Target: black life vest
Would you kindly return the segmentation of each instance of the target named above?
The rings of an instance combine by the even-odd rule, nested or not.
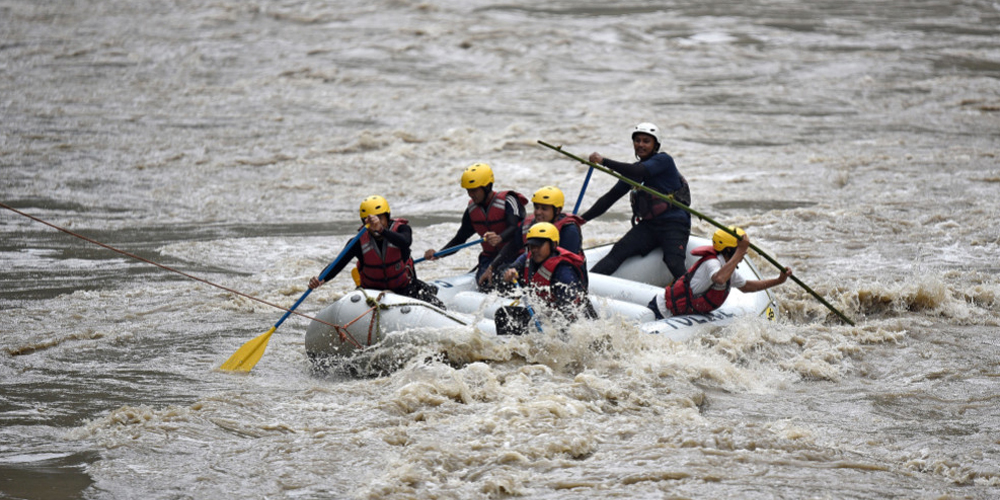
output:
[[[630,193],[630,201],[633,213],[633,222],[652,219],[660,215],[674,206],[666,201],[649,193],[643,189],[633,188]],[[691,199],[690,186],[682,174],[681,176],[681,187],[672,193],[663,193],[673,195],[675,200],[690,207]]]

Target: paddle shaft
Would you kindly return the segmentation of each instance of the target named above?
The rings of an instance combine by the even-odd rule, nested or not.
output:
[[[578,214],[582,201],[583,197],[588,186],[590,180],[592,176],[594,168],[590,167],[588,171],[583,184],[579,195],[576,201],[573,211],[574,215]]]
[[[338,255],[318,276],[324,276],[343,259],[350,250],[365,232],[367,229],[367,225],[361,229]],[[281,318],[274,326],[276,330],[309,295],[313,289],[309,288],[303,294],[295,303]]]
[[[283,315],[279,321],[275,323],[274,328],[277,329],[308,296],[311,293],[312,289],[307,289],[288,311]]]
[[[528,291],[523,288],[518,280],[513,281],[517,287],[522,290],[523,293],[521,298],[526,310],[528,311],[529,315],[532,319],[538,332],[543,332],[542,327],[540,322],[531,306],[528,301],[527,295]]]
[[[272,335],[278,328],[308,296],[313,288],[309,288],[281,318],[276,324],[263,334],[250,340],[242,346],[221,365],[220,369],[228,371],[236,371],[249,372],[261,358]],[[368,227],[363,227],[341,252],[332,263],[327,266],[319,276],[324,276],[341,261],[364,233]]]
[[[554,146],[539,139],[538,143],[546,147],[587,165],[592,169],[597,169],[614,177],[634,187],[642,190],[692,214],[727,232],[736,238],[741,239],[735,232],[706,215],[675,200],[673,195],[665,195],[642,184],[632,180],[606,167],[579,157],[563,150],[561,146]],[[833,306],[821,296],[800,280],[793,274],[788,277],[809,293],[847,324],[854,326],[854,322]],[[780,263],[751,242],[749,247],[781,271],[785,269]]]
[[[451,247],[437,252],[432,255],[435,258],[450,254],[458,250],[471,246],[482,243],[484,238],[480,238],[480,239]],[[423,257],[414,261],[414,264],[419,263],[427,259]]]

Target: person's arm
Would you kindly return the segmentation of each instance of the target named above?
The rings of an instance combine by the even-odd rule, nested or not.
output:
[[[388,229],[381,231],[380,235],[375,235],[376,237],[380,236],[385,239],[391,244],[396,246],[405,252],[409,249],[412,243],[412,230],[408,224],[403,224],[395,231]]]
[[[560,237],[559,246],[573,253],[580,253],[582,248],[582,234],[580,228],[575,224],[566,224],[560,233]]]
[[[747,280],[744,286],[739,288],[739,290],[745,293],[750,293],[767,289],[784,283],[792,273],[792,268],[786,267],[779,275],[778,277],[766,280]]]
[[[446,249],[459,245],[467,241],[475,232],[468,209],[463,216],[460,228],[456,234],[443,248]],[[433,257],[436,252],[434,249],[430,249],[425,252],[425,259],[432,260],[449,256],[456,252],[451,252],[437,257]]]
[[[568,308],[575,307],[577,299],[583,295],[582,284],[579,277],[570,265],[564,264],[557,266],[553,274],[553,279],[551,287],[552,294],[555,298],[555,307],[561,311],[568,312]]]
[[[589,221],[605,213],[609,208],[629,191],[630,187],[626,182],[618,181],[608,192],[597,200],[591,208],[581,215],[582,219]]]
[[[520,241],[513,241],[501,248],[498,254],[490,264],[489,267],[495,270],[500,271],[499,267],[500,263],[509,262],[518,254],[523,246]],[[519,224],[516,228],[517,235],[523,235],[523,227]]]
[[[648,172],[642,162],[626,163],[616,161],[604,158],[601,163],[601,164],[618,173],[619,173],[633,181],[640,182],[644,180]]]
[[[346,266],[352,262],[354,258],[361,259],[363,254],[360,239],[352,240],[354,243],[345,255],[353,258],[344,258],[322,275],[312,278],[309,283],[310,288],[314,289],[335,278]]]
[[[717,272],[712,275],[711,280],[714,284],[720,285],[724,285],[730,280],[738,265],[745,256],[749,247],[749,235],[744,235],[737,244],[735,253],[732,258],[726,261]]]
[[[646,185],[665,195],[673,194],[677,199],[686,205],[690,205],[690,188],[686,180],[680,173],[671,157],[663,153],[659,153],[638,164],[644,169],[643,180]]]
[[[519,238],[522,233],[522,229],[521,225],[525,217],[525,210],[519,199],[512,194],[507,197],[505,208],[505,221],[508,227],[500,233],[502,241],[507,242],[511,241],[516,234]]]
[[[512,282],[516,279],[520,279],[520,270],[524,268],[527,260],[527,253],[521,255],[513,262],[501,270],[504,281],[508,282]]]

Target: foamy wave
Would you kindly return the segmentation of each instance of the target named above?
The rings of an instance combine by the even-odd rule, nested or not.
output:
[[[881,316],[906,314],[916,312],[956,320],[964,324],[973,324],[985,321],[995,320],[998,293],[996,285],[977,285],[968,290],[957,290],[955,286],[936,276],[921,276],[914,279],[895,284],[874,283],[861,286],[856,290],[855,309],[860,315],[877,318]]]

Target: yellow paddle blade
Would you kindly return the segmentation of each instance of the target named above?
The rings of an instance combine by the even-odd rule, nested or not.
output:
[[[357,267],[355,267],[354,269],[353,267],[351,274],[354,282],[356,286],[360,286],[361,284],[361,280],[360,273]]]
[[[220,366],[220,370],[233,371],[249,372],[261,358],[272,334],[276,331],[276,327],[272,326],[267,332],[247,342],[239,349],[225,362]]]

